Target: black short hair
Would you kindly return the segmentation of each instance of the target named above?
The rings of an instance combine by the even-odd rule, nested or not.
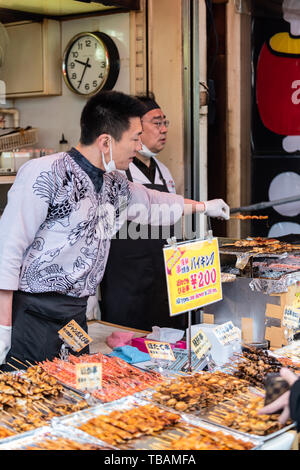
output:
[[[150,91],[149,90],[146,94],[142,94],[136,95],[136,97],[145,107],[145,114],[150,111],[150,110],[159,108],[160,110],[160,107],[156,100],[154,93]]]
[[[80,120],[81,130],[80,143],[84,145],[91,145],[97,138],[101,134],[106,133],[112,136],[115,140],[119,141],[125,131],[129,129],[130,125],[130,118],[141,117],[145,114],[145,108],[142,102],[135,97],[121,92],[113,91],[101,91],[89,99],[83,109]]]

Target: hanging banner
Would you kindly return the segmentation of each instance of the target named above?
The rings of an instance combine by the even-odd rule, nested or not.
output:
[[[185,243],[176,244],[172,246],[165,247],[163,250],[169,301],[170,316],[172,316],[199,308],[206,305],[222,300],[222,293],[221,276],[218,241],[215,237],[211,240],[201,240]]]

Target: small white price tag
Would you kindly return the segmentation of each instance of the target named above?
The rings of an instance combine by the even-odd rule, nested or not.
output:
[[[102,364],[96,363],[77,363],[76,366],[76,388],[83,390],[93,390],[97,389],[102,388]]]
[[[300,328],[300,309],[295,308],[292,306],[286,306],[284,310],[284,314],[282,322],[282,325],[290,329],[292,329],[296,330]]]
[[[200,360],[205,357],[208,352],[211,348],[211,344],[207,337],[203,331],[199,330],[192,338],[191,343],[192,350],[193,350],[199,360]]]
[[[170,344],[166,342],[151,341],[145,340],[145,344],[147,348],[148,352],[152,359],[163,360],[171,361],[175,361],[175,357],[172,349]]]
[[[239,336],[237,328],[233,325],[232,321],[230,321],[225,323],[214,328],[214,331],[221,344],[225,345],[238,340],[240,339]]]

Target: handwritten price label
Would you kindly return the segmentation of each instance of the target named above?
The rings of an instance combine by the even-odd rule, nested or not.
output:
[[[75,320],[72,320],[60,330],[59,329],[58,333],[61,339],[72,348],[75,352],[79,352],[81,350],[93,341],[91,337],[81,328]]]
[[[239,336],[237,328],[235,327],[231,321],[230,321],[214,328],[214,331],[221,344],[225,345],[238,340],[240,339]]]
[[[200,360],[205,357],[208,352],[211,348],[211,344],[204,332],[203,333],[200,329],[195,336],[191,338],[193,339],[191,341],[191,346],[198,359]]]
[[[175,361],[175,357],[172,349],[170,344],[166,342],[149,341],[145,341],[145,344],[147,348],[148,352],[152,359],[164,360],[171,361]]]
[[[93,390],[97,389],[102,388],[102,364],[96,363],[77,363],[76,366],[76,388],[83,390]]]
[[[284,310],[284,314],[282,324],[287,328],[296,330],[300,328],[300,309],[295,308],[291,306],[286,306]]]

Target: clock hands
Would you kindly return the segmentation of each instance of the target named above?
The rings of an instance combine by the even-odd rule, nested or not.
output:
[[[78,89],[80,88],[84,75],[86,71],[87,67],[91,67],[91,65],[89,63],[89,57],[86,62],[87,63],[83,63],[84,65],[84,67],[81,78],[80,79],[79,84],[77,88]]]
[[[83,62],[79,60],[75,59],[74,61],[83,65],[86,65],[87,67],[91,67],[91,64],[86,63],[89,61],[85,62]]]

